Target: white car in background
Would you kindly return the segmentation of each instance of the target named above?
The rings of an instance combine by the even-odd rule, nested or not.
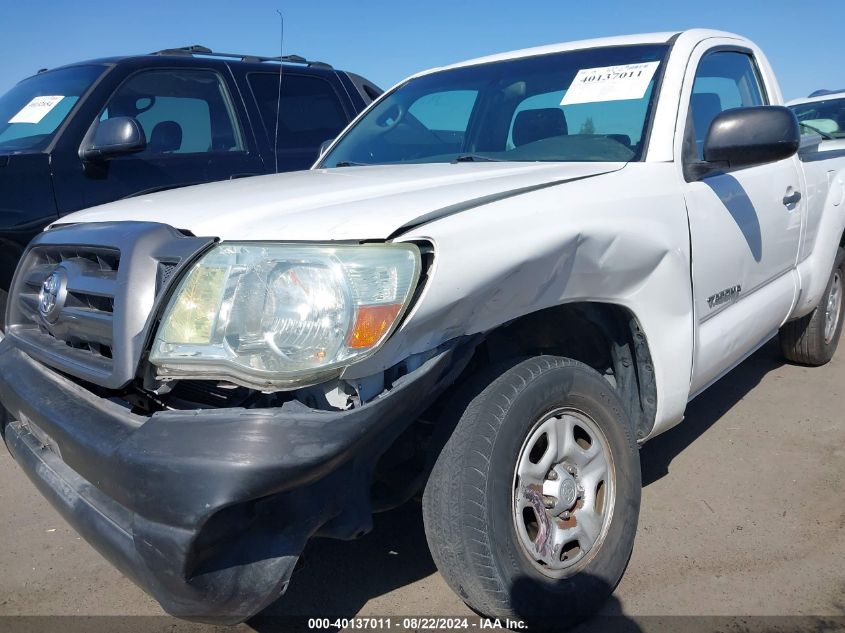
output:
[[[825,151],[838,150],[845,150],[845,90],[835,91],[820,90],[813,93],[809,97],[790,101],[785,104],[795,113],[801,127],[802,136],[816,136],[821,137],[820,149]]]

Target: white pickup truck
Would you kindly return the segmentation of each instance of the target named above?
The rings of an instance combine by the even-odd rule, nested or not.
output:
[[[372,515],[423,492],[423,516],[433,558],[449,585],[477,612],[561,625],[594,611],[620,580],[633,547],[641,495],[639,445],[683,420],[686,403],[776,334],[788,359],[816,366],[831,360],[842,329],[845,154],[802,145],[795,116],[781,105],[781,92],[764,54],[750,41],[728,33],[694,30],[575,42],[503,54],[420,73],[389,90],[342,133],[309,171],[205,185],[116,202],[69,216],[34,239],[15,274],[0,353],[0,398],[7,413],[1,427],[8,448],[33,481],[84,537],[174,614],[197,619],[241,621],[281,596],[306,541],[313,536],[353,539],[370,530]]]

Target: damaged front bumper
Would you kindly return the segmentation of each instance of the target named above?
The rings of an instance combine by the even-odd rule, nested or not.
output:
[[[147,417],[133,415],[122,405],[100,397],[31,359],[7,338],[0,342],[0,394],[2,431],[10,452],[43,494],[87,541],[137,584],[153,595],[170,614],[192,619],[237,622],[257,613],[285,592],[295,563],[308,538],[315,534],[350,539],[368,530],[371,524],[370,481],[378,457],[453,379],[466,363],[467,350],[451,347],[442,350],[367,404],[347,411],[318,411],[292,401],[277,409],[227,409],[159,412]]]

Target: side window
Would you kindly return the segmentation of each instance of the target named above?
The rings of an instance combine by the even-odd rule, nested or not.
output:
[[[321,78],[282,73],[281,98],[279,94],[279,75],[275,73],[252,73],[247,77],[258,106],[267,133],[272,143],[275,135],[277,104],[279,108],[278,149],[283,150],[315,150],[325,141],[334,138],[345,127],[349,120],[337,95],[330,83]]]
[[[244,145],[232,104],[222,79],[214,71],[198,70],[154,70],[142,72],[131,77],[114,93],[100,119],[121,116],[133,117],[140,123],[147,140],[147,148],[140,156],[244,151]]]
[[[750,55],[744,53],[729,51],[720,51],[705,55],[700,62],[695,76],[690,106],[691,118],[696,144],[697,156],[700,161],[703,157],[703,144],[712,121],[720,112],[732,108],[765,105],[767,101],[761,86],[755,63]]]

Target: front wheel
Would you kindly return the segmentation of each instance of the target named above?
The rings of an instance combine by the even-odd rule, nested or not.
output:
[[[591,368],[570,359],[542,356],[521,362],[468,386],[455,403],[460,420],[438,459],[424,493],[423,506],[426,534],[435,562],[450,586],[475,610],[491,617],[519,618],[533,624],[557,628],[572,624],[596,611],[619,582],[633,548],[641,494],[639,458],[633,430],[622,403],[609,383]]]

